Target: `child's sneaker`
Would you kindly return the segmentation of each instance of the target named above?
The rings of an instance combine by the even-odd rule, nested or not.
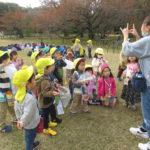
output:
[[[50,127],[56,127],[58,125],[57,122],[51,122],[47,125]]]
[[[17,119],[13,119],[12,121],[13,123],[17,123],[19,121]]]
[[[54,120],[52,121],[55,122],[59,124],[62,122],[62,119],[57,118]]]
[[[33,150],[35,150],[39,147],[40,143],[39,141],[35,141],[33,144]]]
[[[137,109],[136,105],[132,105],[128,106],[128,108],[134,110],[132,111],[137,111]]]
[[[50,128],[46,129],[44,129],[43,132],[44,134],[48,134],[53,136],[57,135],[57,132],[53,130]]]
[[[1,128],[1,132],[6,133],[8,133],[12,131],[12,126],[5,126],[2,130]]]
[[[121,77],[117,77],[118,82],[119,81],[122,81]]]

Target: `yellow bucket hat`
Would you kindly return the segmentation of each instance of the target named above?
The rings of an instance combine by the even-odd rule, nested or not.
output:
[[[85,66],[85,69],[89,68],[93,68],[93,66],[88,64]]]
[[[87,43],[92,45],[92,40],[88,40]]]
[[[34,52],[31,56],[31,60],[35,63],[36,62],[36,58],[39,54],[39,52]]]
[[[9,56],[6,50],[6,52],[5,52],[1,50],[0,51],[0,57],[4,56],[6,54]]]
[[[27,67],[26,69],[19,70],[21,71],[16,72],[13,78],[13,85],[18,88],[17,92],[15,96],[15,100],[19,101],[17,102],[21,102],[23,101],[26,94],[26,85],[29,79],[30,79],[34,72],[33,66],[29,66],[31,67]]]
[[[80,43],[80,39],[76,39],[75,42],[75,44]]]
[[[50,49],[50,55],[52,56],[55,52],[60,51],[55,47],[54,47]]]
[[[36,75],[37,78],[43,76],[44,74],[44,69],[48,66],[54,65],[55,64],[55,60],[50,58],[40,58],[37,62],[35,66],[36,66],[38,73],[37,77]]]
[[[104,55],[104,50],[101,48],[97,48],[95,51],[95,53],[102,55]]]

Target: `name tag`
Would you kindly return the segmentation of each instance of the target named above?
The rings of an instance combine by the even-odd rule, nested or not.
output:
[[[78,94],[82,94],[82,93],[81,89],[77,88],[75,88],[74,91],[74,93]]]

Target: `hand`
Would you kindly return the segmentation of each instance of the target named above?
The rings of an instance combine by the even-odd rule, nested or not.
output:
[[[18,120],[17,125],[18,129],[22,130],[23,126],[22,128],[20,120]]]
[[[140,39],[140,37],[136,29],[134,23],[133,25],[133,29],[130,29],[129,32],[130,33],[136,37],[138,39]]]
[[[90,83],[87,81],[82,81],[81,84],[84,85]]]
[[[59,96],[60,94],[60,92],[58,91],[53,91],[53,95],[55,96]]]
[[[128,41],[129,33],[129,23],[127,23],[127,27],[123,29],[121,27],[120,30],[122,31],[124,38],[124,42]]]

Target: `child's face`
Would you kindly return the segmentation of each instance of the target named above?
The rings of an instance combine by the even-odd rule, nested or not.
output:
[[[105,68],[103,71],[103,77],[105,78],[109,78],[110,76],[110,69],[109,68]]]
[[[97,54],[97,56],[99,59],[103,58],[103,55],[99,54]]]
[[[92,72],[94,71],[90,70],[85,71],[91,75],[94,73]]]
[[[61,57],[61,54],[58,50],[57,52],[53,54],[53,58],[58,59]]]
[[[13,60],[16,60],[18,57],[18,55],[13,55]]]
[[[47,67],[45,70],[45,74],[48,75],[53,72],[54,72],[55,68],[55,65],[54,65]]]
[[[31,82],[28,82],[27,85],[27,89],[30,90],[34,90],[36,87],[35,75],[31,80]]]
[[[84,71],[85,69],[85,62],[83,61],[79,64],[78,69],[80,71]]]
[[[131,62],[135,62],[136,61],[136,57],[129,57],[129,61]]]

